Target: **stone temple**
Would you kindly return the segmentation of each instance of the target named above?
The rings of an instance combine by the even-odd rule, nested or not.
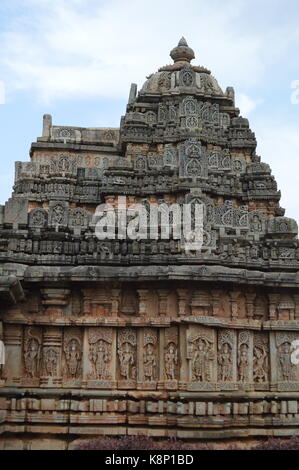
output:
[[[208,69],[192,63],[194,53],[183,37],[170,54],[173,62],[150,75],[140,90],[132,83],[125,115],[121,119],[119,128],[85,128],[53,125],[51,115],[44,115],[42,136],[30,146],[30,162],[17,162],[12,196],[0,209],[0,337],[5,347],[5,363],[0,369],[0,447],[17,449],[66,448],[79,438],[103,435],[147,434],[153,436],[203,440],[256,439],[263,436],[289,436],[299,432],[299,367],[292,358],[295,340],[299,340],[299,251],[296,222],[284,215],[276,182],[270,168],[256,153],[256,140],[247,120],[239,115],[231,86],[223,91]],[[191,206],[200,205],[203,209],[203,242],[200,250],[184,250],[184,240],[175,238],[171,229],[170,237],[108,237],[102,241],[96,235],[96,208],[101,204],[109,205],[111,215],[119,202],[125,200],[125,205],[142,204],[148,216],[150,207]],[[158,232],[163,228],[160,214],[157,224]]]

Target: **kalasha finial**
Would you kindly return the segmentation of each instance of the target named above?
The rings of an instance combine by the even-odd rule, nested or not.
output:
[[[179,42],[177,46],[171,50],[170,55],[174,62],[179,62],[181,61],[190,63],[191,60],[195,58],[194,52],[188,45],[186,40],[183,36]]]

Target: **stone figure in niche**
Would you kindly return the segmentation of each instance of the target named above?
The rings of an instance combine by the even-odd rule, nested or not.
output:
[[[118,351],[119,358],[120,364],[120,373],[126,380],[135,379],[135,374],[134,372],[135,368],[133,367],[135,363],[134,353],[133,352],[130,344],[126,342],[122,344]]]
[[[253,230],[256,232],[261,232],[262,230],[262,224],[259,217],[256,214],[253,218],[252,223]]]
[[[28,377],[32,378],[37,377],[38,373],[40,358],[40,344],[37,338],[31,337],[26,341],[24,353],[24,357],[25,369]]]
[[[77,376],[79,371],[80,366],[81,356],[82,356],[80,343],[78,339],[74,338],[72,338],[68,343],[65,348],[65,353],[66,359],[69,375],[73,378]]]
[[[75,211],[73,217],[73,221],[74,225],[79,226],[83,226],[84,224],[84,215],[79,211]]]
[[[220,367],[220,380],[224,381],[228,381],[230,379],[231,375],[232,357],[232,353],[230,345],[228,343],[224,343],[221,348],[220,353],[218,357],[218,363]]]
[[[291,347],[290,343],[286,342],[281,345],[278,357],[279,362],[280,366],[282,379],[285,381],[288,381],[293,379],[293,365],[291,361]]]
[[[253,352],[254,356],[253,361],[253,373],[254,381],[259,383],[266,382],[267,378],[267,352],[263,345],[259,345],[254,347],[254,351]]]
[[[55,376],[57,375],[58,357],[58,352],[54,349],[51,348],[46,351],[44,359],[45,369],[46,374],[51,377]]]
[[[248,358],[248,347],[246,344],[242,344],[239,351],[238,368],[239,380],[242,382],[246,381],[248,378],[249,363]]]
[[[192,369],[193,377],[198,381],[210,381],[210,369],[209,371],[210,366],[209,362],[213,359],[213,353],[210,346],[209,342],[203,338],[199,338],[195,345],[195,342],[193,347],[192,362]]]
[[[101,338],[99,341],[92,345],[89,355],[89,357],[93,365],[93,369],[94,375],[99,379],[103,380],[111,378],[109,370],[109,364],[111,357],[110,349],[110,345]]]
[[[155,377],[155,373],[157,364],[156,358],[154,350],[153,345],[149,343],[149,344],[146,345],[144,353],[144,372],[145,380],[149,381],[153,381]]]
[[[1,381],[5,362],[5,347],[4,343],[0,338],[0,379]]]
[[[175,344],[171,342],[167,347],[167,351],[165,355],[165,374],[167,379],[170,380],[175,380],[175,368],[177,364],[178,360],[177,355],[177,349]]]
[[[43,226],[45,222],[45,215],[42,211],[38,210],[37,210],[32,214],[31,221],[33,226]]]
[[[52,219],[53,223],[57,224],[61,224],[63,222],[64,212],[64,208],[60,205],[59,204],[53,207],[53,214]]]

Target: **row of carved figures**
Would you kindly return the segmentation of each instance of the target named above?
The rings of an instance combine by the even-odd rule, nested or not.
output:
[[[164,329],[146,328],[140,329],[124,328],[116,329],[105,327],[88,327],[84,342],[83,328],[66,328],[62,338],[62,330],[57,329],[51,338],[46,328],[34,327],[26,327],[23,342],[23,361],[26,379],[45,377],[62,377],[69,380],[84,378],[88,380],[105,381],[119,380],[152,382],[159,380],[186,380],[190,382],[245,382],[266,383],[273,379],[273,371],[270,371],[270,350],[268,334],[243,330],[238,332],[234,330],[197,327],[187,329],[187,348],[179,343],[179,333],[176,327]],[[277,332],[272,334],[275,341],[275,351],[272,351],[272,364],[276,363],[276,381],[296,381],[296,366],[292,361],[292,342],[297,338],[296,333]],[[5,367],[5,375],[9,376],[9,360]]]

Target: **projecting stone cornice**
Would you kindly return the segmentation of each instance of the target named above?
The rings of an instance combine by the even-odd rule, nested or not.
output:
[[[10,304],[15,304],[25,299],[24,291],[20,282],[16,276],[0,276],[0,300],[6,302]]]
[[[72,281],[77,282],[118,281],[133,281],[137,282],[146,281],[192,281],[215,282],[233,283],[241,285],[244,284],[280,287],[291,287],[298,288],[299,282],[299,272],[290,272],[282,273],[230,268],[221,266],[207,266],[203,265],[191,266],[187,265],[175,266],[152,265],[148,266],[130,266],[126,267],[112,266],[86,266],[72,267],[34,266],[16,265],[15,266],[17,277],[27,282],[65,282]],[[9,272],[13,269],[14,264],[9,264]],[[1,269],[4,274],[6,265],[4,264]]]

